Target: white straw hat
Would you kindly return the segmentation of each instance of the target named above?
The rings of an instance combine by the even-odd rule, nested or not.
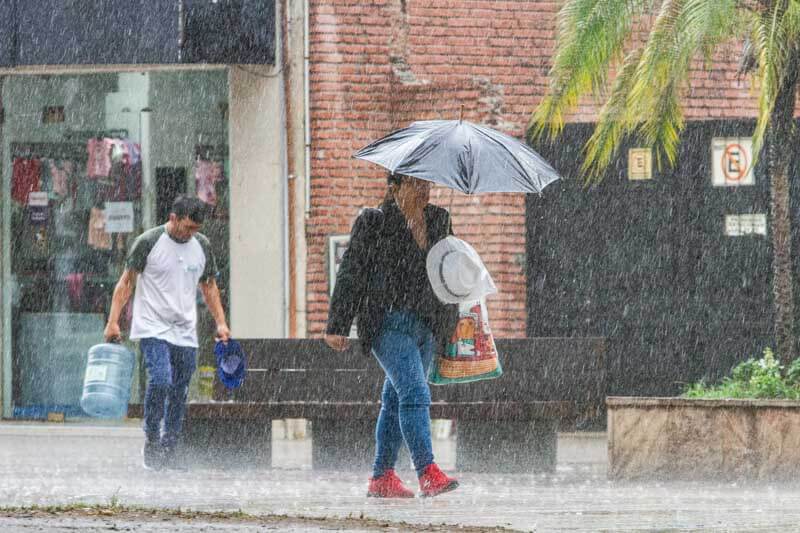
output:
[[[453,236],[449,236],[434,245],[428,254],[426,264],[428,276],[435,294],[444,303],[451,304],[477,301],[489,294],[497,293],[497,289],[489,273],[478,254],[470,244]]]

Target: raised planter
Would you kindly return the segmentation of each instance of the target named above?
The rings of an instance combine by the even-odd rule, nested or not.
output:
[[[606,401],[608,412],[608,475],[610,479],[625,480],[651,479],[668,480],[797,480],[800,475],[800,401],[772,400],[715,400],[671,398],[610,397]]]

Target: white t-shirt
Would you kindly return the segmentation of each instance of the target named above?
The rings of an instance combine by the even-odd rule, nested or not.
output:
[[[216,263],[207,238],[198,233],[186,242],[179,242],[170,237],[163,225],[147,231],[135,240],[127,259],[127,268],[139,273],[134,295],[132,324],[130,338],[135,339],[154,337],[178,346],[198,347],[196,327],[197,317],[197,289],[199,281],[205,281],[217,275]]]

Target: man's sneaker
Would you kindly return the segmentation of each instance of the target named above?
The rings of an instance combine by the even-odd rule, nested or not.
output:
[[[143,467],[147,470],[155,471],[163,469],[163,450],[159,442],[154,442],[146,441],[142,451],[143,463]]]
[[[177,452],[177,446],[165,446],[163,449],[163,457],[162,468],[168,470],[184,472],[188,470]]]
[[[419,479],[420,488],[422,497],[431,497],[453,490],[459,486],[458,480],[449,477],[441,471],[434,462],[426,467]]]
[[[370,478],[367,497],[389,498],[414,498],[414,493],[403,485],[402,480],[398,477],[393,469],[388,469],[379,478]]]

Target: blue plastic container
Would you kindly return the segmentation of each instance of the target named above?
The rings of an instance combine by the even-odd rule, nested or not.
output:
[[[82,409],[90,416],[101,418],[122,418],[126,415],[130,395],[135,356],[130,350],[121,344],[104,343],[93,346],[89,349],[82,396],[80,402]]]

